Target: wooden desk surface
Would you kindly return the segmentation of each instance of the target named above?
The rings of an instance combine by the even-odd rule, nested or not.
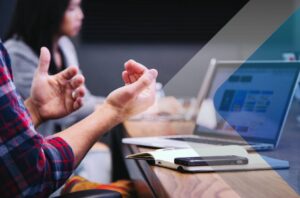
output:
[[[274,170],[255,171],[235,172],[203,173],[182,173],[172,170],[155,166],[151,166],[143,161],[134,161],[141,172],[145,180],[143,182],[148,183],[151,192],[145,194],[146,190],[139,195],[146,197],[247,197],[251,198],[264,197],[299,197],[300,189],[300,178],[299,155],[299,143],[300,137],[299,128],[289,121],[285,130],[290,130],[287,137],[283,136],[282,142],[276,151],[268,152],[264,152],[263,154],[289,160],[287,157],[289,151],[295,152],[290,161],[291,167],[289,170],[274,171]],[[195,125],[190,122],[132,122],[123,123],[129,136],[134,137],[160,135],[183,134],[191,134]],[[150,150],[147,148],[134,146],[132,145],[122,145],[128,149],[124,154],[140,152]],[[284,180],[286,179],[291,180],[293,187]],[[290,116],[288,120],[294,120],[296,116]],[[292,151],[287,145],[293,145]],[[283,179],[285,176],[288,178]],[[128,167],[130,173],[130,167]],[[133,177],[132,179],[137,179]]]

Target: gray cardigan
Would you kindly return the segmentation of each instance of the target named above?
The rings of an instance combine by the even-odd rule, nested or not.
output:
[[[33,79],[34,73],[37,67],[38,63],[38,57],[32,50],[29,46],[25,44],[22,40],[10,39],[4,44],[10,56],[12,65],[12,69],[14,78],[14,82],[18,91],[23,99],[27,99],[30,95],[31,84]],[[86,89],[86,95],[84,99],[84,106],[75,112],[68,116],[64,118],[55,120],[48,121],[42,124],[38,129],[39,132],[45,136],[53,134],[55,129],[55,125],[59,125],[63,128],[65,128],[80,120],[90,114],[94,109],[96,104],[102,103],[105,98],[94,96]],[[66,61],[66,66],[78,66],[78,60],[74,46],[70,40],[66,37],[62,37],[59,41],[59,45],[65,57]]]

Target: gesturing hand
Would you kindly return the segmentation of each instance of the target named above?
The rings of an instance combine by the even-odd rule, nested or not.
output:
[[[44,120],[58,118],[65,116],[80,108],[82,105],[82,98],[85,94],[85,90],[83,86],[84,81],[84,77],[78,74],[78,70],[74,67],[70,67],[59,73],[55,75],[49,75],[48,72],[50,61],[50,54],[47,48],[42,47],[41,51],[40,58],[38,67],[35,73],[34,78],[32,84],[31,92],[31,96],[25,103],[29,110],[33,119],[34,124],[37,125]]]
[[[146,110],[150,106],[154,103],[155,97],[155,87],[156,79],[158,74],[155,69],[148,69],[144,66],[132,60],[125,63],[125,70],[122,74],[122,77],[125,83],[125,86],[118,89],[114,91],[107,97],[106,104],[109,104],[112,108],[116,110],[121,118],[123,120],[129,117],[142,112]]]

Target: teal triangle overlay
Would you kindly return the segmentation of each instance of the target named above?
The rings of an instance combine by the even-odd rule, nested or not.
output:
[[[256,115],[265,116],[263,119],[276,123],[280,122],[282,118],[281,114],[285,107],[287,100],[283,99],[280,95],[285,96],[289,94],[291,90],[287,87],[298,76],[298,69],[290,73],[290,78],[284,77],[284,75],[278,75],[278,78],[270,77],[274,75],[264,77],[254,76],[252,78],[265,78],[260,80],[261,87],[257,84],[250,88],[242,88],[242,86],[237,86],[234,90],[231,85],[235,80],[244,78],[247,82],[247,76],[243,75],[247,69],[247,64],[253,61],[279,60],[283,61],[283,54],[287,55],[292,58],[293,53],[298,60],[300,53],[300,10],[297,10],[294,14],[290,16],[286,22],[275,32],[244,62],[216,91],[213,99],[215,108],[218,114],[245,140],[249,142],[251,139],[246,134],[250,127],[247,128],[247,124],[242,124],[257,119]],[[295,127],[297,125],[295,117],[297,114],[289,117],[282,135],[282,140],[279,144],[278,148],[271,152],[262,152],[263,155],[279,158],[290,162],[290,170],[276,170],[279,175],[297,192],[300,194],[300,186],[299,182],[300,174],[299,168],[300,164],[300,130]],[[236,118],[236,111],[255,111],[257,114],[249,114],[248,116]],[[273,135],[269,132],[275,129],[270,126],[269,131],[265,128],[267,133],[266,136]],[[298,140],[290,139],[291,144],[295,145],[289,145],[289,138],[297,138]],[[274,92],[266,87],[274,87]],[[294,131],[288,135],[287,130]],[[298,111],[300,116],[300,105],[298,105],[299,109]],[[295,108],[290,111],[295,112]],[[299,144],[295,144],[297,140]],[[295,134],[289,135],[294,132]]]

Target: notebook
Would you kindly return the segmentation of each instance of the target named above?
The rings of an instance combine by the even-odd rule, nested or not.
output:
[[[199,146],[204,147],[218,145],[240,145],[250,151],[255,150],[259,151],[273,149],[278,146],[288,112],[298,80],[300,66],[300,62],[262,61],[251,62],[229,61],[220,61],[212,60],[205,78],[198,95],[199,111],[193,135],[182,135],[151,137],[129,138],[124,138],[122,143],[161,148],[170,147],[186,148],[191,147],[191,143],[195,143]]]
[[[217,146],[213,147],[203,148],[196,149],[187,148],[175,149],[160,149],[152,152],[136,153],[138,154],[129,155],[125,158],[129,159],[148,160],[151,164],[163,167],[181,171],[186,172],[207,172],[230,171],[238,171],[255,170],[278,169],[282,169],[289,168],[289,162],[259,155],[260,154],[254,153],[248,154],[246,150],[242,147],[238,146]],[[221,165],[209,166],[211,165],[203,166],[187,166],[175,164],[174,161],[175,158],[184,157],[195,157],[199,156],[203,157],[210,156],[226,156],[228,155],[232,155],[244,157],[248,159],[248,163],[241,165]]]

